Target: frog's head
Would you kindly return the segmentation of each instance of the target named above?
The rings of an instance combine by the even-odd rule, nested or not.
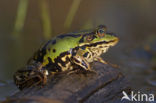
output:
[[[22,69],[17,71],[14,75],[14,81],[17,86],[20,90],[23,90],[24,88],[33,87],[31,86],[41,85],[39,84],[44,85],[47,81],[47,71],[45,70],[40,70],[35,68],[37,67],[31,66],[27,66],[23,68]]]
[[[110,46],[114,46],[119,40],[117,36],[113,33],[112,32],[108,32],[106,26],[102,25],[100,25],[94,30],[92,30],[94,31],[87,34],[83,35],[82,39],[80,41],[80,46],[87,45],[92,45],[90,46],[95,45],[101,45]],[[82,41],[84,42],[81,42]]]

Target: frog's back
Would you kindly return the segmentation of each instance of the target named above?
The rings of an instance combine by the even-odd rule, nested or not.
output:
[[[35,54],[33,59],[38,62],[38,61],[42,63],[43,63],[43,65],[49,64],[48,63],[50,58],[50,62],[51,60],[54,64],[55,60],[55,59],[59,58],[61,54],[68,52],[69,50],[77,47],[79,43],[80,37],[81,39],[81,34],[76,34],[71,33],[67,34],[64,34],[57,36],[54,38],[50,40],[41,47]]]

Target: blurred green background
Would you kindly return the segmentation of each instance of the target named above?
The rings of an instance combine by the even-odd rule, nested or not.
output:
[[[155,77],[156,69],[156,19],[156,0],[0,0],[0,100],[2,100],[6,97],[18,91],[13,82],[12,77],[14,72],[25,65],[27,61],[40,46],[42,44],[52,37],[56,36],[56,35],[84,29],[93,28],[100,24],[103,24],[107,26],[109,30],[116,33],[120,39],[120,41],[116,47],[114,47],[104,55],[105,60],[120,65],[121,69],[126,76],[130,79],[132,87],[137,90],[142,90],[146,92],[156,92],[156,75]]]

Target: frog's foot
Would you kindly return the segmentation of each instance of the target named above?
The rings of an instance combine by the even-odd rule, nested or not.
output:
[[[115,64],[110,63],[104,60],[100,57],[98,57],[93,60],[100,62],[101,62],[101,63],[110,65],[114,68],[119,68],[119,66]]]

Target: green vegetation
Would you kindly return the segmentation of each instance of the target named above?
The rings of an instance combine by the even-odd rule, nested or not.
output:
[[[27,14],[28,0],[19,0],[19,2],[17,10],[17,14],[14,27],[13,33],[15,37],[18,37],[23,28],[25,20],[26,14]]]
[[[52,33],[53,28],[52,27],[49,7],[47,0],[40,0],[36,3],[39,3],[40,15],[42,26],[43,33],[44,39],[49,39],[52,35],[53,31]],[[31,2],[28,0],[19,0],[19,4],[18,5],[16,18],[13,32],[13,36],[15,37],[19,37],[24,26],[26,17],[27,15],[28,2]],[[77,11],[78,11],[81,1],[82,0],[73,0],[70,8],[68,13],[67,14],[66,18],[63,24],[64,24],[64,28],[67,30],[71,27],[74,17],[75,16]],[[93,26],[92,22],[90,18],[89,20],[85,22],[87,23],[83,23],[85,24],[80,28],[83,29],[87,29]]]
[[[78,10],[78,8],[80,4],[81,0],[73,0],[73,2],[67,16],[65,21],[64,26],[67,30],[68,29],[71,27],[72,22],[77,10]]]
[[[40,0],[40,6],[41,14],[41,18],[43,26],[43,31],[45,39],[49,39],[51,36],[52,31],[51,33],[52,29],[51,24],[50,15],[47,2],[44,0]]]

